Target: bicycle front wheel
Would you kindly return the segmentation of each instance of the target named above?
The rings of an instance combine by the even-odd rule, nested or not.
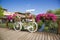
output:
[[[28,31],[31,32],[36,32],[38,28],[38,26],[36,22],[31,22],[30,24],[29,22]]]

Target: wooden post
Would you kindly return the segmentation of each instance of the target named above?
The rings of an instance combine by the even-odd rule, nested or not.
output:
[[[58,21],[58,34],[60,34],[60,18]]]
[[[8,18],[6,21],[6,25],[8,28]]]

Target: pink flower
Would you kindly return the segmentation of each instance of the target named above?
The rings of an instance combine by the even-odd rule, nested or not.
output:
[[[52,13],[47,13],[49,14],[39,14],[36,16],[36,20],[37,22],[41,20],[49,20],[56,21],[57,20],[57,16],[56,15]]]
[[[12,15],[7,15],[7,19],[10,20],[12,19]]]

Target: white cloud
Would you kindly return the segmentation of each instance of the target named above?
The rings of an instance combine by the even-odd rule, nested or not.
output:
[[[36,10],[34,9],[30,9],[26,10],[26,12],[32,12]]]

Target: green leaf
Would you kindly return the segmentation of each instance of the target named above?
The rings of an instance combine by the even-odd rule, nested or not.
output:
[[[0,5],[0,17],[4,16],[3,15],[4,10],[3,9]]]

